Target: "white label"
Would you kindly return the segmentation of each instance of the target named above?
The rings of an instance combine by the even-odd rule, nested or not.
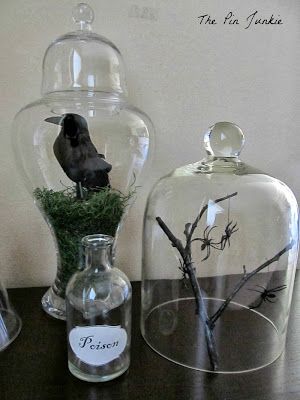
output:
[[[125,349],[127,342],[127,334],[125,330],[119,326],[109,326],[104,325],[98,326],[77,327],[72,329],[69,334],[69,342],[72,349],[78,358],[88,364],[96,366],[104,365],[117,358]]]

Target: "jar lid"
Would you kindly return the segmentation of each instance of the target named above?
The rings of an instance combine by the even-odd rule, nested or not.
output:
[[[91,25],[94,19],[94,13],[91,7],[83,2],[73,8],[73,21],[77,26],[77,30],[64,35],[52,42],[46,51],[43,62],[43,69],[42,92],[43,95],[54,92],[71,91],[81,91],[113,93],[119,95],[127,95],[124,64],[120,52],[114,44],[107,39],[91,31]]]

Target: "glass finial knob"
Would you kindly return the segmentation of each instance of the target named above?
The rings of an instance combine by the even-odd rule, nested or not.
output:
[[[208,154],[217,157],[237,157],[240,153],[244,144],[244,135],[242,131],[236,124],[228,122],[219,122],[214,125],[205,133],[204,140],[204,146]]]
[[[74,7],[72,15],[73,17],[74,22],[79,25],[81,30],[89,30],[91,29],[90,24],[93,22],[94,18],[94,12],[93,10],[88,4],[84,3],[79,3]]]

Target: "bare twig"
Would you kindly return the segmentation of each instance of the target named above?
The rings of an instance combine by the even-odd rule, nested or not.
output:
[[[214,371],[218,369],[218,353],[217,353],[215,341],[212,330],[210,327],[210,324],[206,308],[204,302],[200,286],[195,274],[192,261],[188,264],[186,264],[186,268],[195,298],[196,304],[196,314],[199,315],[204,325],[206,342],[207,344],[208,353],[211,365]]]
[[[171,242],[172,246],[176,248],[179,252],[182,258],[184,263],[185,263],[185,259],[186,255],[185,250],[183,246],[181,241],[177,238],[174,235],[167,226],[164,222],[160,217],[157,217],[156,219],[159,225],[166,235]]]
[[[281,251],[252,271],[246,274],[246,269],[244,265],[243,267],[244,273],[242,278],[237,284],[230,295],[229,295],[221,306],[213,316],[209,318],[210,329],[213,329],[217,320],[221,316],[228,306],[233,299],[239,291],[246,283],[250,279],[259,272],[274,262],[279,260],[280,257],[294,246],[294,241],[291,241],[288,245],[284,247]]]
[[[208,353],[211,364],[213,370],[217,370],[218,366],[218,354],[217,354],[215,342],[212,331],[209,326],[209,320],[203,299],[200,287],[194,271],[193,263],[191,258],[191,254],[184,248],[181,241],[177,238],[174,235],[160,217],[157,217],[156,219],[159,225],[170,241],[172,246],[176,248],[180,254],[182,258],[184,266],[184,270],[187,274],[189,278],[191,284],[192,290],[194,294],[196,306],[196,313],[200,318],[204,325],[206,342],[207,344]]]

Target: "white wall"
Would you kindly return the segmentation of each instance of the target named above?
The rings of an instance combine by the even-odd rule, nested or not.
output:
[[[208,126],[219,120],[234,121],[242,127],[247,139],[242,158],[286,182],[300,201],[300,132],[300,106],[299,85],[300,79],[299,28],[300,0],[231,0],[226,2],[219,0],[190,1],[174,0],[89,0],[97,16],[93,25],[95,31],[111,39],[123,53],[127,68],[131,102],[149,114],[157,129],[156,153],[149,181],[145,184],[139,201],[131,211],[125,227],[127,234],[120,238],[119,265],[133,280],[140,277],[141,222],[146,194],[155,179],[177,166],[203,158],[202,134]],[[73,29],[71,12],[74,1],[49,0],[1,1],[0,24],[0,91],[1,95],[0,124],[0,277],[10,287],[50,284],[55,274],[54,248],[48,229],[22,185],[15,168],[10,141],[10,126],[14,115],[21,107],[39,97],[42,58],[49,43],[59,35]],[[277,26],[257,26],[246,29],[244,19],[256,9],[264,17],[280,14],[284,24]],[[220,22],[214,26],[201,26],[197,17],[208,12]],[[222,20],[230,10],[240,17],[240,25],[223,26]],[[144,7],[150,8],[150,12],[144,12]]]

